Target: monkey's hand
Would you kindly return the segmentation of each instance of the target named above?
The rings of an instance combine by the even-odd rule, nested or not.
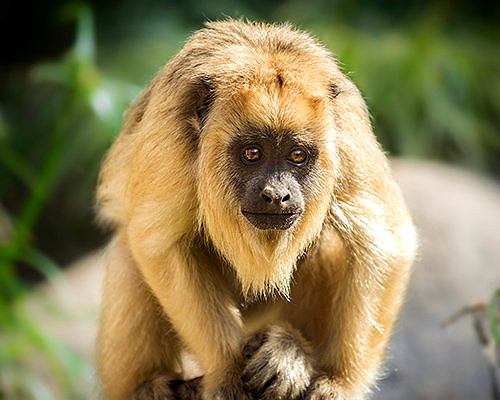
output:
[[[242,379],[245,385],[255,398],[264,400],[295,399],[300,398],[310,384],[314,371],[311,360],[311,352],[308,345],[299,332],[288,326],[286,327],[275,325],[253,335],[244,348],[243,353],[247,361],[242,375]]]

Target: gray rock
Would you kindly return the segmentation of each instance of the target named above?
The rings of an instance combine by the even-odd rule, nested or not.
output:
[[[489,300],[494,290],[500,287],[500,188],[496,183],[456,168],[436,163],[418,161],[396,160],[393,164],[395,177],[402,189],[420,234],[420,249],[418,259],[413,270],[406,303],[391,345],[385,377],[379,384],[373,399],[415,399],[491,400],[491,380],[486,359],[483,355],[474,330],[471,317],[467,316],[444,328],[442,324],[454,314],[465,306]]]

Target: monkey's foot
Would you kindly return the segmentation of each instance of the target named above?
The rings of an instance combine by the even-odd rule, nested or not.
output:
[[[202,399],[205,400],[255,400],[251,395],[244,387],[240,377],[233,374],[236,370],[230,369],[230,371],[221,377],[216,374],[205,376],[203,395]],[[220,381],[223,383],[216,383]]]
[[[173,379],[171,375],[162,375],[145,382],[138,387],[132,396],[132,400],[201,400],[201,377],[186,381],[178,379]]]
[[[187,381],[178,381],[172,382],[170,386],[175,392],[175,400],[202,400],[202,395],[201,393],[202,389],[201,385],[202,377],[198,377]]]
[[[304,396],[304,400],[343,400],[347,399],[351,400],[360,400],[363,398],[358,395],[351,393],[348,394],[344,387],[343,387],[333,380],[324,375],[319,375],[313,380],[311,384],[308,388]]]
[[[132,396],[132,400],[173,400],[178,398],[174,395],[174,391],[171,389],[172,377],[170,376],[163,375],[144,382],[137,388]]]
[[[248,342],[243,351],[247,362],[242,375],[242,380],[255,397],[262,400],[297,399],[305,392],[311,381],[314,373],[308,344],[297,331],[290,327],[284,327],[275,325],[255,334]]]

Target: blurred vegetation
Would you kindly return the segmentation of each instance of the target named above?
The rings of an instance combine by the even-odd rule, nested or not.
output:
[[[0,6],[0,30],[7,46],[0,56],[0,398],[26,398],[49,399],[55,396],[34,369],[20,362],[34,354],[42,354],[57,377],[61,398],[83,398],[82,382],[89,382],[90,361],[46,337],[31,319],[15,307],[22,299],[31,283],[44,279],[49,281],[58,275],[60,265],[105,242],[105,235],[95,227],[93,209],[93,195],[100,160],[119,130],[122,114],[127,105],[166,60],[178,51],[187,37],[205,21],[231,16],[275,22],[288,21],[313,33],[336,54],[344,70],[362,90],[372,113],[376,132],[385,149],[396,155],[446,160],[499,177],[500,169],[500,7],[484,0],[475,2],[370,0],[304,1],[299,0],[243,1],[220,0],[209,2],[186,0],[182,2],[152,1],[137,2],[128,0],[113,8],[106,2],[71,3],[60,1],[40,2],[26,10],[24,4],[7,1]]]

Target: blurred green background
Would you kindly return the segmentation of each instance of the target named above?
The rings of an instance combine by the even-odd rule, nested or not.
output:
[[[289,21],[313,34],[336,54],[344,70],[361,89],[372,113],[376,134],[386,150],[393,155],[444,160],[499,177],[500,171],[500,7],[498,2],[474,1],[325,0],[321,1],[286,0],[146,1],[72,3],[61,1],[46,1],[33,4],[5,0],[0,6],[0,30],[3,44],[0,56],[0,398],[54,398],[49,388],[34,368],[25,366],[19,361],[32,353],[41,354],[48,360],[64,398],[83,398],[82,385],[88,385],[93,378],[91,361],[46,337],[27,314],[14,307],[35,283],[56,278],[62,265],[105,243],[106,233],[98,229],[94,219],[93,199],[99,163],[120,128],[122,116],[127,105],[163,64],[180,49],[190,33],[201,27],[204,21],[234,16],[272,22]]]

